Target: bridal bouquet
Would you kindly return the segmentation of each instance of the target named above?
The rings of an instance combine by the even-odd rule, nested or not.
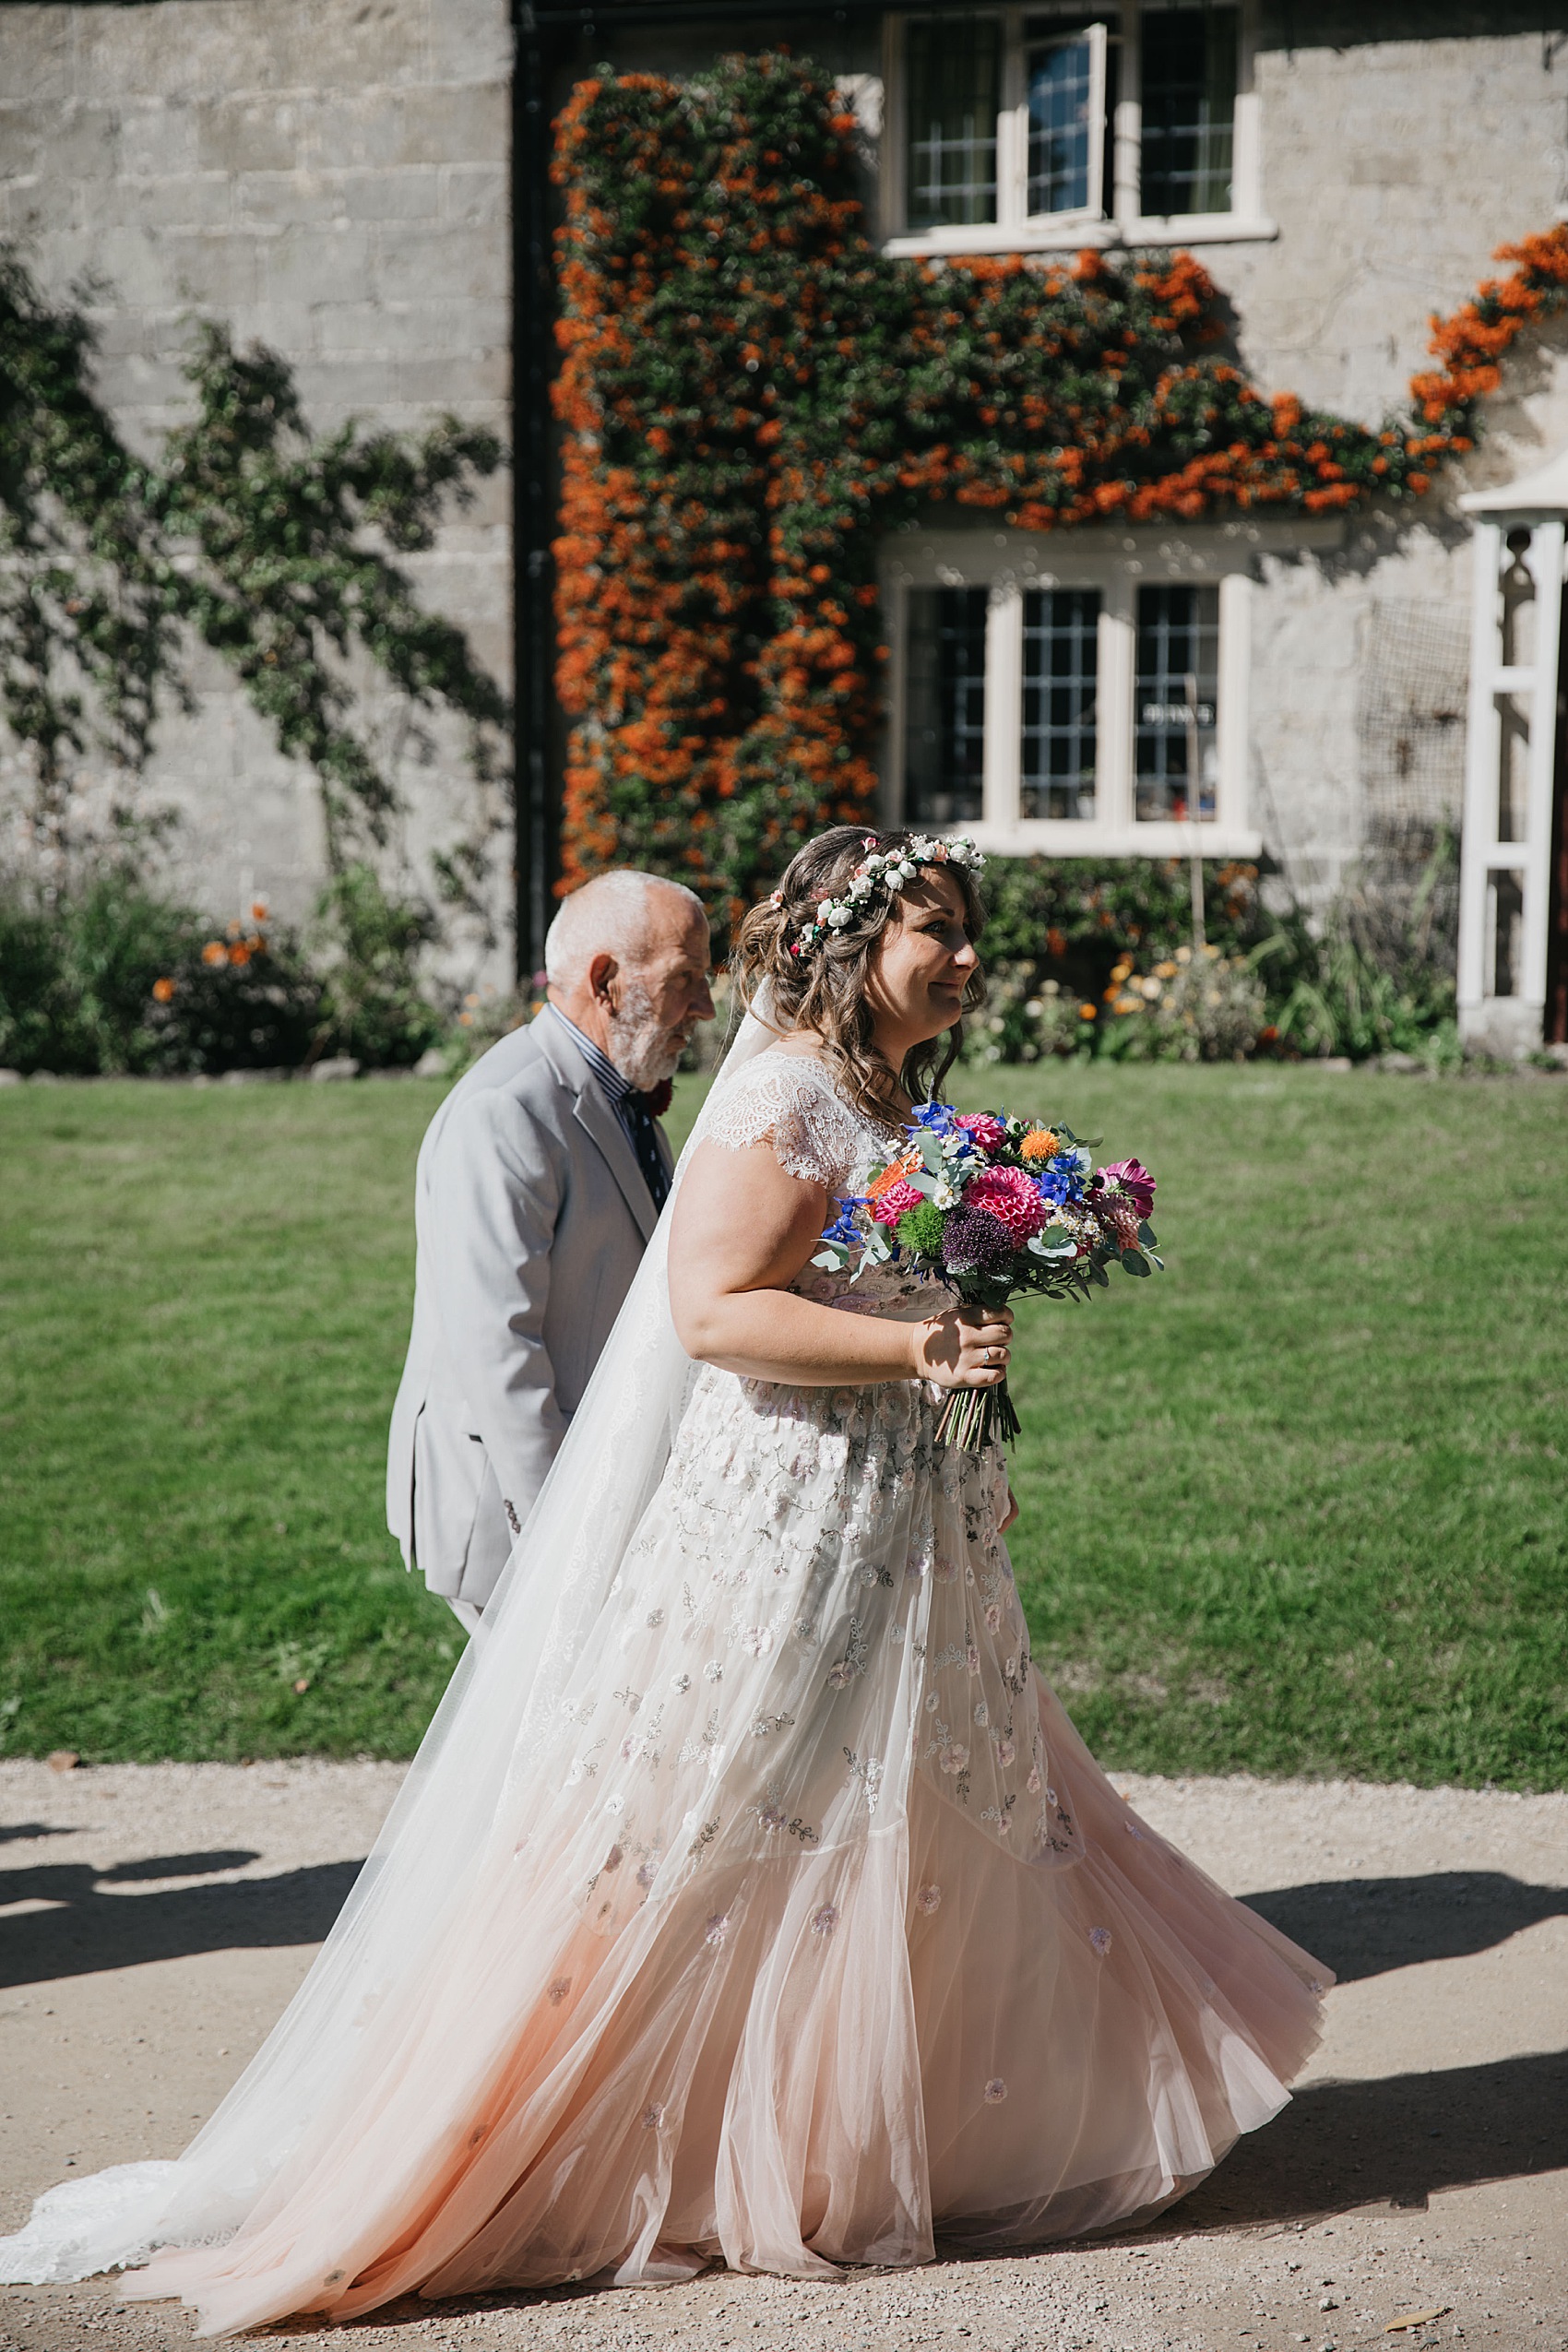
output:
[[[873,1173],[865,1194],[844,1199],[813,1264],[859,1277],[869,1266],[899,1262],[947,1288],[970,1305],[994,1311],[1020,1294],[1087,1298],[1093,1287],[1108,1287],[1111,1264],[1140,1278],[1162,1265],[1150,1225],[1156,1181],[1136,1158],[1095,1167],[1091,1149],[1064,1126],[1049,1127],[1003,1113],[964,1113],[932,1102],[915,1111],[905,1147]],[[995,1386],[953,1391],[937,1425],[937,1439],[970,1451],[1016,1437],[1020,1426],[1004,1382]]]

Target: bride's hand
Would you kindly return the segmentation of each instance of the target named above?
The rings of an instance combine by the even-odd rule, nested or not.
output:
[[[916,1375],[945,1388],[980,1387],[998,1384],[1006,1377],[1014,1318],[1010,1309],[987,1310],[963,1305],[913,1326]]]

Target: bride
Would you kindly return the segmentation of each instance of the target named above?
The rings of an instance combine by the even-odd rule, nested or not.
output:
[[[972,849],[843,826],[808,845],[740,932],[739,982],[754,1008],[688,1146],[674,1200],[514,1560],[341,1918],[283,2021],[179,2163],[129,2166],[51,2192],[0,2254],[0,2277],[60,2278],[135,2263],[126,2297],[184,2299],[212,2335],[311,2311],[346,2319],[413,2291],[438,2297],[591,2277],[668,2281],[712,2261],[799,2276],[930,2259],[936,2240],[997,2250],[1146,2217],[1192,2187],[1238,2137],[1273,2116],[1316,2039],[1324,1971],[1187,1863],[1117,1798],[1035,1670],[1003,1534],[1014,1513],[1002,1460],[932,1442],[943,1391],[1004,1377],[1011,1319],[965,1308],[887,1265],[853,1283],[812,1263],[820,1234],[951,1065],[964,1010],[980,1000]]]

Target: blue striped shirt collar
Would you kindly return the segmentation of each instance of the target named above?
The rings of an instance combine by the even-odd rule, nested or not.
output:
[[[618,1111],[627,1096],[634,1090],[630,1082],[597,1044],[590,1039],[552,1001],[545,1009],[568,1033],[613,1108]]]

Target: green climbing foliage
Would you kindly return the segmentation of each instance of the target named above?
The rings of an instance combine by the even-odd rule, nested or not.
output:
[[[313,437],[286,362],[259,344],[239,351],[223,326],[202,323],[186,370],[196,406],[153,460],[133,455],[91,386],[94,332],[77,301],[51,304],[15,252],[0,247],[0,717],[30,754],[36,783],[34,830],[43,845],[68,847],[72,774],[91,744],[130,778],[146,764],[162,697],[185,699],[184,659],[194,636],[229,663],[285,753],[311,763],[321,782],[330,867],[338,873],[386,838],[397,789],[358,720],[350,663],[365,655],[416,714],[454,713],[467,723],[471,767],[481,784],[500,778],[509,705],[457,626],[422,608],[396,557],[430,547],[442,512],[468,505],[505,454],[495,436],[448,415],[418,439],[347,425]],[[483,880],[483,849],[468,842],[443,863],[449,896]]]

